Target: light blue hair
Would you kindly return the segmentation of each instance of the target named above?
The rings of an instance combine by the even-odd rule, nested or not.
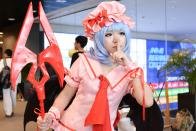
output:
[[[108,30],[117,31],[123,31],[125,32],[126,40],[126,44],[124,49],[123,50],[128,57],[130,56],[130,43],[131,33],[128,26],[126,24],[122,23],[115,23],[117,22],[113,23],[112,25],[108,26],[104,26],[99,32],[95,33],[94,40],[94,50],[92,47],[90,50],[90,56],[95,59],[104,64],[110,65],[113,63],[107,58],[109,57],[109,53],[106,50],[104,46],[104,40],[105,34]]]

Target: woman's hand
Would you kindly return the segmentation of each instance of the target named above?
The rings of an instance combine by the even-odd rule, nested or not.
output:
[[[117,47],[117,51],[112,54],[110,54],[114,63],[118,63],[119,65],[128,66],[131,62],[131,61],[126,55],[123,51],[120,46],[120,44],[118,44]]]
[[[37,124],[40,131],[47,131],[50,127],[50,126],[52,123],[53,116],[52,118],[51,114],[47,113],[45,113],[45,115],[43,119],[42,118],[40,115],[37,119]]]

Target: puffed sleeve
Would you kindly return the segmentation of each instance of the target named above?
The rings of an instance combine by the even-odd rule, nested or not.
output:
[[[65,80],[67,84],[71,87],[76,88],[78,88],[81,80],[85,71],[84,65],[80,57],[73,63],[73,64],[69,72],[65,77]]]
[[[143,69],[135,64],[136,63],[131,63],[127,66],[126,67],[129,72],[128,79],[130,80],[128,88],[127,93],[131,93],[129,94],[133,95],[134,89],[132,82],[134,80],[132,79],[139,78],[141,81],[142,88],[144,85],[144,78]]]

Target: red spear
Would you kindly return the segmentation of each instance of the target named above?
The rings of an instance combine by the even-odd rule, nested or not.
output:
[[[32,65],[28,74],[27,79],[32,84],[36,91],[40,105],[41,115],[43,119],[44,115],[44,111],[45,112],[44,108],[44,104],[45,94],[44,85],[46,82],[50,77],[45,66],[45,62],[50,64],[56,73],[58,77],[61,88],[63,85],[64,73],[65,75],[62,59],[61,53],[54,35],[52,30],[47,19],[41,3],[39,0],[39,8],[38,13],[39,13],[38,17],[45,34],[46,34],[47,38],[49,42],[50,46],[37,55],[33,52],[27,48],[25,46],[28,37],[34,20],[32,2],[30,3],[20,33],[16,43],[12,59],[11,70],[11,79],[12,87],[15,88],[16,86],[16,81],[19,75],[19,74],[22,70],[27,64],[32,63]],[[43,75],[43,76],[39,82],[35,78],[35,74],[38,68],[40,69]]]

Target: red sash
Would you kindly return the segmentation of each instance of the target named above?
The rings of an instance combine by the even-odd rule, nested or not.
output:
[[[107,89],[109,85],[109,80],[108,82],[107,78],[102,75],[99,76],[100,82],[100,87],[95,99],[95,100],[91,109],[85,121],[85,126],[88,125],[92,125],[93,127],[93,131],[112,131],[111,127],[110,118],[109,108],[107,94]]]

